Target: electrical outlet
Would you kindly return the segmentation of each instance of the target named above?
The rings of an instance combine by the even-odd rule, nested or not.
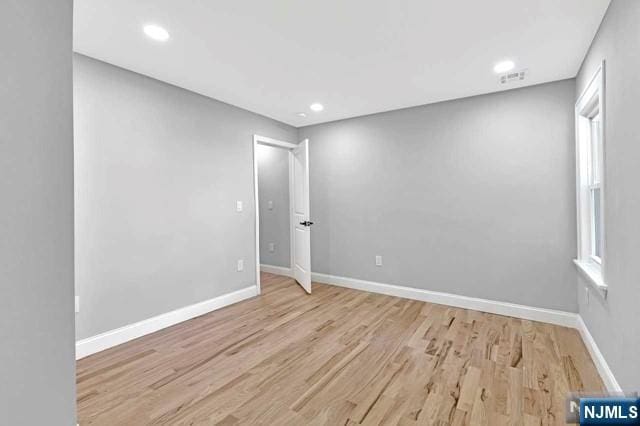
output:
[[[237,201],[236,208],[237,212],[242,212],[243,210],[243,205],[242,201]]]
[[[269,252],[272,252],[272,254],[275,250],[275,244],[273,243],[269,243],[268,248]]]
[[[378,255],[376,255],[375,258],[375,265],[378,266],[382,266],[382,256]]]
[[[273,201],[268,201],[268,210],[273,210],[273,206],[274,207]]]
[[[79,296],[75,296],[75,313],[79,313],[80,309],[80,300]]]
[[[237,262],[237,271],[239,272],[243,271],[244,267],[243,259],[239,259]]]

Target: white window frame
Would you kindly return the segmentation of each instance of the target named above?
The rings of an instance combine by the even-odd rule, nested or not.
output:
[[[606,298],[607,292],[607,286],[604,279],[605,253],[604,204],[604,172],[605,98],[605,65],[603,61],[577,101],[575,107],[576,137],[576,184],[577,206],[577,257],[574,261],[577,267],[594,287]],[[599,222],[601,242],[600,257],[596,256],[595,243],[595,218],[593,196],[595,189],[599,189],[599,199],[600,213]],[[598,117],[599,122],[597,140],[598,144],[594,147],[592,119]],[[594,151],[597,157],[594,162]]]

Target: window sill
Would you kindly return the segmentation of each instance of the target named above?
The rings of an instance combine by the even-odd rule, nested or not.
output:
[[[604,299],[608,298],[607,297],[608,287],[604,282],[601,269],[599,265],[592,261],[581,261],[574,258],[574,263],[577,268],[592,286],[595,289],[601,294]]]

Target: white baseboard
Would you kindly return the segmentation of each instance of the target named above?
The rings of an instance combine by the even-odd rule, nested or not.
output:
[[[312,281],[359,290],[445,305],[554,324],[574,328],[578,330],[606,387],[609,392],[623,392],[582,318],[578,314],[528,306],[407,287],[317,273],[312,273]],[[188,306],[88,338],[76,342],[76,360],[90,355],[210,312],[258,295],[257,287],[251,286],[212,299]],[[292,275],[292,269],[269,265],[260,265],[261,271],[288,276]]]
[[[336,276],[318,273],[313,273],[311,279],[315,282],[324,283],[359,290],[451,306],[547,323],[573,328],[578,330],[606,387],[609,392],[623,392],[580,315],[573,313],[489,300],[433,291]]]
[[[581,335],[583,340],[600,375],[608,391],[614,393],[621,393],[622,390],[595,341],[588,329],[581,316],[579,316],[578,319],[577,328]]]
[[[578,315],[574,313],[502,302],[420,289],[349,278],[317,273],[312,273],[312,281],[388,295],[445,305],[531,320],[544,322],[572,328],[576,328]]]
[[[256,285],[248,287],[220,296],[198,303],[174,310],[157,316],[96,335],[76,342],[76,359],[80,359],[90,355],[157,331],[210,312],[258,295]]]
[[[293,270],[290,268],[264,264],[260,264],[260,271],[285,276],[289,277],[293,277]]]

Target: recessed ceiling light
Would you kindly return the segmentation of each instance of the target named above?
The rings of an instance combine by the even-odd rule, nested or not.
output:
[[[318,103],[314,103],[310,105],[310,109],[315,112],[318,112],[323,111],[324,108],[322,104]]]
[[[144,31],[147,36],[155,40],[163,42],[167,41],[170,37],[170,36],[167,30],[157,25],[152,24],[144,26]]]
[[[296,114],[298,116],[304,118],[308,115],[307,114],[303,112],[300,112]]]
[[[502,73],[507,72],[513,69],[515,66],[514,62],[510,60],[503,60],[505,61],[498,62],[494,67],[494,71],[497,73]]]

